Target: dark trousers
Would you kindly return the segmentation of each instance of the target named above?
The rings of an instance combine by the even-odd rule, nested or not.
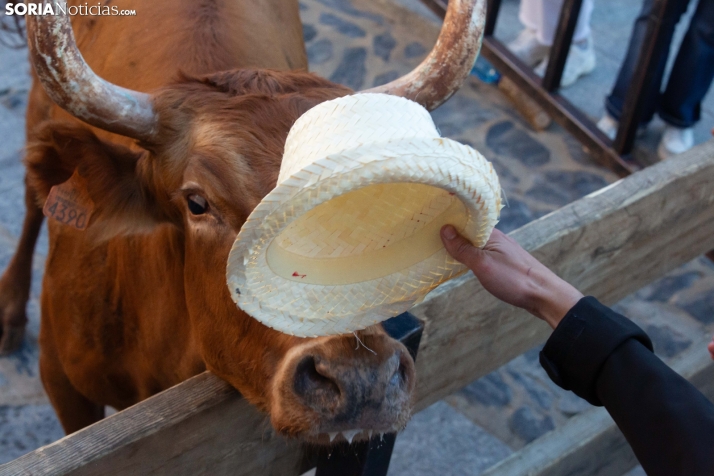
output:
[[[661,94],[661,86],[675,26],[686,11],[691,0],[670,0],[662,25],[661,36],[665,46],[662,56],[656,60],[656,69],[652,83],[645,86],[642,92],[645,96],[645,109],[640,124],[645,124],[651,121],[656,111],[667,124],[681,128],[692,127],[700,118],[701,103],[714,78],[714,0],[700,0],[679,50],[665,90]],[[635,70],[640,49],[644,43],[648,17],[651,12],[655,0],[644,0],[642,11],[635,21],[627,52],[611,94],[606,98],[605,106],[609,114],[616,119],[620,118],[627,93]]]

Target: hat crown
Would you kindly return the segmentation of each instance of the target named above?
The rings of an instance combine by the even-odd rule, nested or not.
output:
[[[339,334],[364,328],[404,312],[440,284],[466,271],[466,267],[448,255],[439,236],[439,230],[446,222],[453,225],[478,247],[484,245],[496,223],[501,206],[499,181],[491,165],[475,149],[440,136],[428,112],[419,105],[403,98],[378,94],[358,94],[318,104],[296,121],[288,135],[278,185],[258,204],[240,230],[230,254],[226,270],[227,286],[238,307],[268,326],[290,334],[308,336]]]
[[[428,111],[417,103],[402,97],[373,93],[366,93],[347,96],[321,103],[304,113],[293,125],[286,140],[284,154],[278,180],[279,184],[317,160],[368,144],[372,145],[413,138],[425,139],[441,137]]]

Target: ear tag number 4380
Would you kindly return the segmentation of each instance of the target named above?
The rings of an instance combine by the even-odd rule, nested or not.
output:
[[[84,185],[84,179],[75,171],[71,178],[62,184],[58,185],[52,187],[44,205],[43,210],[44,215],[65,225],[70,226],[78,230],[84,230],[87,226],[92,213],[94,209],[94,204],[88,194]]]

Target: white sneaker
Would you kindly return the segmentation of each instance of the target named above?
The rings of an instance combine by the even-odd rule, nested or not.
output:
[[[592,38],[588,37],[587,39],[581,42],[571,44],[561,80],[561,88],[565,88],[575,83],[578,78],[591,72],[595,69],[596,61]],[[535,69],[535,73],[539,76],[544,77],[549,58],[545,58]]]
[[[546,58],[550,50],[549,46],[544,45],[538,41],[536,31],[525,27],[519,34],[516,39],[507,44],[508,49],[531,68]]]
[[[598,129],[602,132],[612,141],[614,141],[619,127],[619,121],[614,118],[607,113],[605,113],[597,123],[596,125]]]
[[[601,119],[596,124],[597,128],[607,136],[610,140],[614,141],[616,137],[619,126],[619,121],[614,118],[605,112]],[[636,135],[637,138],[641,138],[645,135],[647,128],[647,124],[641,125],[637,128]]]
[[[694,139],[693,128],[679,128],[669,125],[667,125],[660,141],[657,152],[660,159],[665,160],[671,157],[682,153],[690,149],[694,146]]]

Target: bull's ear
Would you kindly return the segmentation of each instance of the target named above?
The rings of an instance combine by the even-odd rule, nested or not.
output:
[[[52,187],[66,182],[76,171],[82,178],[80,185],[94,204],[88,231],[104,239],[122,234],[149,232],[156,224],[170,221],[155,195],[146,151],[134,151],[119,145],[100,140],[92,131],[81,125],[52,121],[43,124],[33,131],[32,138],[28,143],[26,158],[28,185],[36,192],[39,207],[43,205]]]

